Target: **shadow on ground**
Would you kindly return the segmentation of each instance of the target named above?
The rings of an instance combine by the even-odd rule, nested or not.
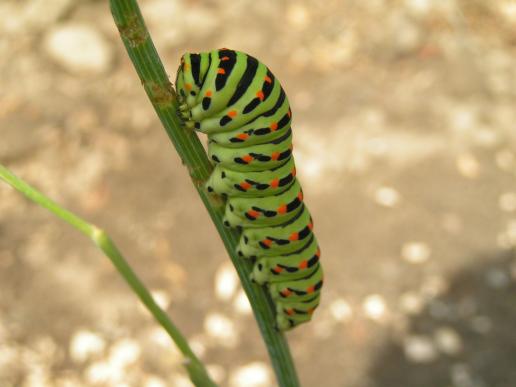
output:
[[[512,251],[493,255],[490,260],[483,257],[484,263],[460,272],[450,281],[450,286],[445,294],[429,303],[422,313],[409,322],[404,340],[391,339],[373,362],[370,374],[374,386],[388,387],[392,386],[421,387],[451,386],[456,387],[508,387],[516,385],[516,368],[513,363],[516,356],[516,336],[514,332],[516,317],[516,306],[515,302],[516,286],[510,279],[514,273],[516,261],[516,253]]]

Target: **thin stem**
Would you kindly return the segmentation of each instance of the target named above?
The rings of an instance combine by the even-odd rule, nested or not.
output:
[[[128,264],[117,247],[106,232],[89,223],[62,207],[16,176],[0,163],[0,178],[34,202],[45,208],[77,229],[90,238],[105,254],[154,317],[167,332],[181,352],[185,356],[184,365],[195,385],[200,386],[216,386],[209,377],[203,365],[190,348],[186,339],[172,322],[167,315],[156,303],[147,289]]]
[[[112,14],[128,54],[155,110],[184,164],[188,169],[193,182],[215,225],[235,267],[252,307],[280,386],[285,387],[295,387],[299,385],[295,368],[285,336],[274,329],[275,321],[274,305],[264,288],[250,282],[251,262],[238,257],[235,252],[240,233],[224,227],[222,222],[224,207],[223,200],[206,192],[203,185],[211,173],[212,167],[196,134],[185,128],[176,113],[178,106],[176,95],[154,46],[137,4],[136,0],[110,0]]]

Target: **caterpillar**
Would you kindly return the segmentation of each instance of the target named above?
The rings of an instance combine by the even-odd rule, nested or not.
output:
[[[284,332],[310,320],[320,301],[320,294],[323,283],[323,271],[320,262],[320,251],[313,229],[313,220],[303,200],[303,192],[297,178],[292,149],[292,114],[287,97],[280,83],[265,65],[250,55],[225,48],[208,52],[183,54],[177,73],[176,82],[179,104],[179,113],[186,127],[208,135],[208,156],[215,166],[205,186],[208,191],[226,198],[224,225],[242,230],[236,253],[241,257],[254,260],[251,278],[254,282],[267,287],[276,309],[276,328]]]

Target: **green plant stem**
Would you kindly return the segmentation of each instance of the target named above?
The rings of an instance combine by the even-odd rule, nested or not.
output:
[[[183,162],[188,169],[193,182],[215,225],[221,237],[239,276],[243,287],[248,297],[267,348],[280,386],[285,387],[294,387],[299,385],[295,368],[285,336],[281,332],[275,331],[275,312],[273,303],[263,287],[253,284],[249,278],[252,263],[237,256],[235,251],[239,237],[239,233],[224,227],[222,221],[225,203],[219,198],[207,193],[203,185],[211,173],[212,167],[196,134],[185,128],[176,113],[178,106],[176,95],[154,46],[137,4],[136,0],[110,0],[112,14],[130,58],[154,108],[171,140]]]
[[[109,236],[101,229],[87,222],[71,212],[65,209],[16,176],[0,163],[0,178],[34,202],[45,208],[89,237],[105,254],[111,261],[118,271],[154,317],[167,332],[181,352],[185,358],[184,365],[188,372],[192,381],[198,386],[216,386],[209,377],[203,365],[191,349],[186,339],[161,308],[156,303],[147,289],[131,268]]]

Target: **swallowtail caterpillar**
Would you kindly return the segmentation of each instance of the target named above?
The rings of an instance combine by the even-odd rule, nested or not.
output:
[[[202,53],[188,53],[183,56],[177,73],[176,86],[180,103],[180,114],[186,126],[208,135],[208,154],[215,167],[206,184],[206,190],[227,197],[224,220],[226,227],[240,228],[242,232],[237,251],[239,256],[255,260],[251,277],[255,282],[266,286],[276,306],[276,327],[281,330],[287,330],[310,320],[319,303],[323,279],[322,267],[319,261],[320,253],[317,241],[313,233],[313,223],[309,212],[303,201],[302,189],[297,179],[292,150],[291,112],[287,96],[279,82],[265,65],[247,54],[226,48]]]

